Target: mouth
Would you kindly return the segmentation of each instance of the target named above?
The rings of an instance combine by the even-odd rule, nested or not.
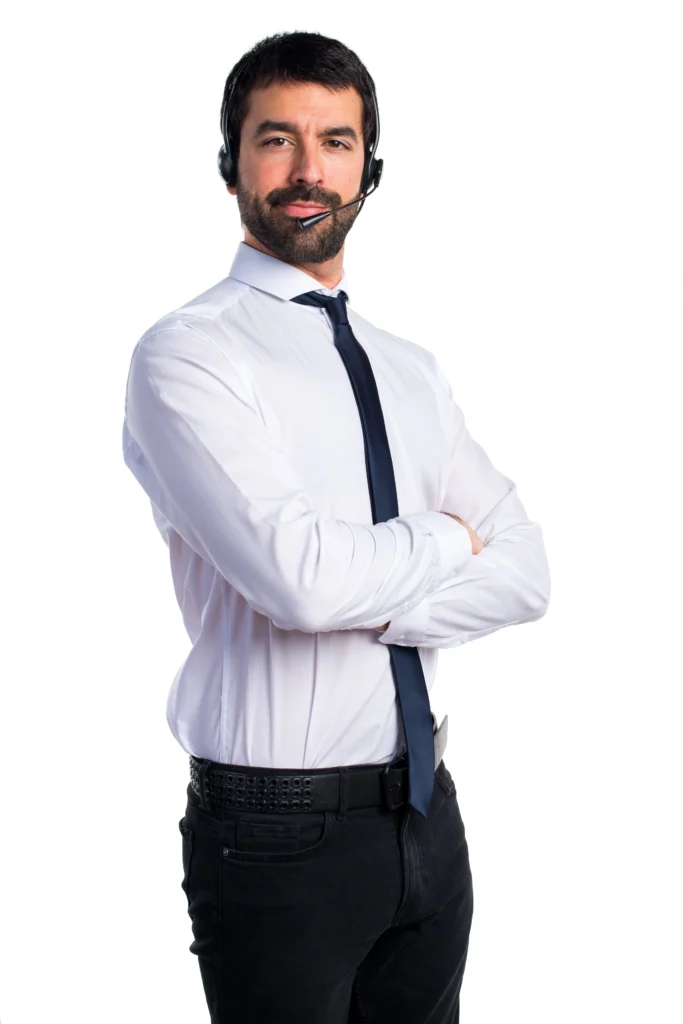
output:
[[[321,205],[300,203],[285,204],[281,207],[289,216],[301,218],[314,215],[318,213],[327,212],[328,208]]]

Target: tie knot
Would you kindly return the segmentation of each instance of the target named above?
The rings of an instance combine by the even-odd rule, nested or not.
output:
[[[301,304],[310,305],[327,308],[330,317],[334,326],[341,324],[348,324],[348,320],[346,304],[348,296],[343,290],[340,290],[337,296],[328,296],[316,291],[307,292],[292,298],[291,301]]]

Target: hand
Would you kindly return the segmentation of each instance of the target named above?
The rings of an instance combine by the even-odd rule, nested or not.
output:
[[[475,531],[465,522],[459,516],[444,511],[443,514],[448,515],[462,524],[467,530],[470,536],[472,544],[472,551],[473,555],[478,554],[483,548],[485,546]]]

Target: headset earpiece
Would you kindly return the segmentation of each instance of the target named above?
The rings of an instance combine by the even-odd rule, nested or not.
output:
[[[371,184],[374,188],[378,187],[381,177],[383,165],[383,159],[377,160],[373,158],[370,166],[369,177],[369,185]]]
[[[228,116],[229,108],[236,81],[238,76],[236,75],[232,85],[228,99],[224,107],[223,115],[221,121],[221,129],[224,142],[219,151],[218,156],[218,171],[224,182],[232,187],[236,185],[236,174],[237,154],[235,153],[233,140],[228,137]]]
[[[375,136],[371,145],[367,149],[361,182],[360,191],[364,197],[359,204],[357,213],[360,213],[370,188],[374,189],[378,187],[381,178],[383,165],[383,159],[376,160],[375,155],[379,141],[380,127],[378,107],[374,88],[372,92],[375,114],[375,123],[376,127]]]
[[[233,180],[233,169],[235,162],[232,158],[232,140],[229,140],[229,147],[226,152],[225,146],[221,146],[218,156],[218,170],[225,183],[234,187],[236,183],[236,176]]]

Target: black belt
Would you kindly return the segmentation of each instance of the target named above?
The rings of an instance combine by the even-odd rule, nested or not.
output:
[[[344,766],[313,771],[228,765],[190,755],[190,785],[201,801],[201,808],[208,811],[218,808],[287,813],[338,810],[341,805],[345,809],[382,804],[390,809],[396,809],[406,802],[408,794],[408,757],[404,754],[399,758],[381,765]],[[433,712],[435,771],[442,760],[447,741],[448,719],[447,714],[438,728]]]

